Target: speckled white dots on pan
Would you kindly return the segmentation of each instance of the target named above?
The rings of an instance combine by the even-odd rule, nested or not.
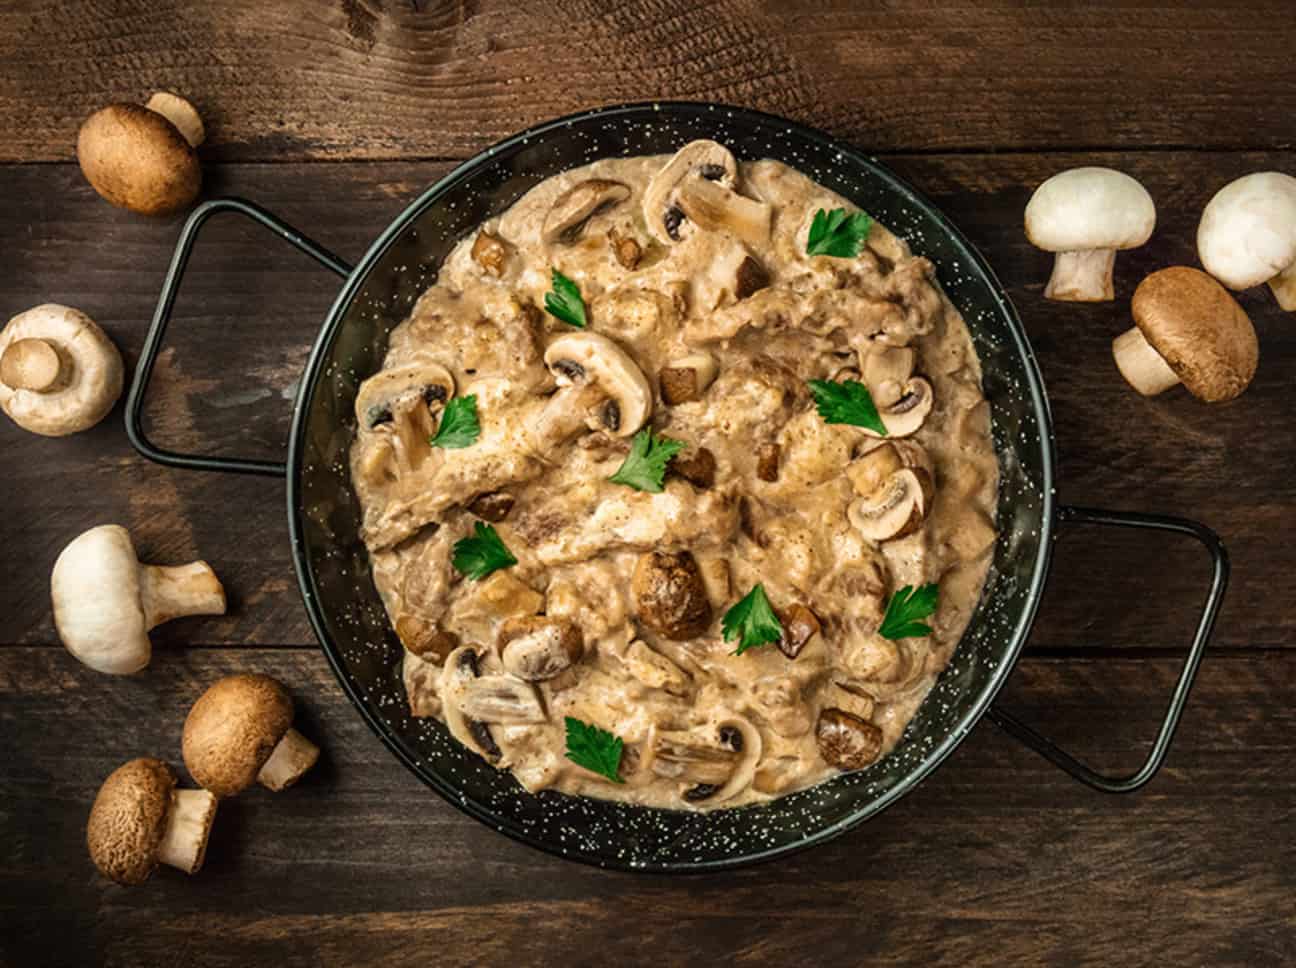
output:
[[[543,125],[483,153],[419,197],[376,243],[337,300],[305,374],[293,445],[289,492],[291,522],[309,612],[340,681],[375,731],[411,770],[454,805],[510,836],[567,858],[633,870],[683,870],[729,866],[777,855],[829,837],[875,814],[927,774],[964,737],[1012,667],[1033,615],[1047,562],[1052,508],[1052,446],[1038,373],[1016,316],[987,267],[937,211],[882,167],[839,142],[784,120],[729,107],[662,103],[616,107]],[[964,315],[981,358],[1001,471],[996,556],[983,598],[954,657],[892,754],[870,768],[770,803],[704,814],[633,807],[545,792],[533,796],[454,742],[438,722],[409,717],[400,675],[401,650],[371,582],[346,457],[353,430],[352,407],[356,386],[380,364],[389,333],[436,274],[441,260],[463,234],[548,176],[602,157],[666,153],[699,136],[719,140],[745,161],[769,156],[795,166],[868,211],[935,263],[945,291]]]

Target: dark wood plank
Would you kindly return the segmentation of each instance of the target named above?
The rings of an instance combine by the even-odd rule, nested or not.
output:
[[[1059,489],[1061,500],[1196,516],[1222,532],[1236,567],[1216,644],[1290,646],[1296,632],[1296,612],[1272,606],[1273,576],[1296,570],[1296,546],[1284,540],[1296,487],[1288,471],[1290,400],[1288,375],[1296,358],[1296,330],[1264,291],[1241,296],[1261,332],[1262,361],[1255,384],[1238,403],[1207,408],[1179,389],[1149,402],[1127,388],[1110,362],[1109,341],[1127,325],[1127,298],[1141,275],[1165,264],[1193,261],[1196,214],[1217,186],[1246,171],[1271,167],[1296,170],[1294,154],[1200,154],[1160,152],[1088,155],[896,156],[889,162],[933,197],[980,245],[1010,290],[1032,338],[1051,394],[1060,455]],[[227,581],[235,607],[230,618],[176,623],[158,632],[162,644],[307,644],[312,638],[295,590],[280,483],[155,468],[133,454],[122,432],[119,411],[88,434],[61,440],[38,439],[0,422],[3,494],[23,512],[0,517],[0,540],[8,560],[25,562],[0,583],[0,643],[50,643],[46,576],[60,547],[87,526],[115,520],[134,528],[145,555],[171,561],[205,555]],[[216,221],[194,255],[149,405],[157,442],[187,450],[275,457],[284,447],[292,389],[312,338],[336,288],[330,276],[250,226]],[[9,262],[0,280],[0,316],[49,299],[78,305],[99,320],[132,359],[139,349],[178,226],[135,218],[99,202],[71,165],[0,167],[0,243]],[[1190,543],[1084,529],[1064,540],[1034,642],[1048,647],[1094,644],[1174,646],[1187,640],[1207,577],[1205,557]],[[1026,244],[1018,220],[1032,186],[1054,170],[1086,161],[1118,165],[1141,177],[1161,205],[1160,228],[1147,247],[1121,256],[1117,266],[1118,302],[1098,306],[1058,305],[1041,297],[1051,258]],[[378,164],[215,166],[209,188],[256,198],[343,255],[355,258],[404,203],[446,168],[433,162]]]
[[[1288,766],[1296,656],[1288,652],[1210,657],[1165,770],[1142,794],[1119,799],[1089,792],[985,723],[922,788],[863,828],[784,862],[720,876],[675,879],[605,873],[550,858],[478,826],[435,797],[389,756],[345,701],[320,656],[306,652],[189,650],[130,680],[97,676],[52,649],[23,648],[0,651],[0,836],[0,964],[153,964],[162,950],[195,967],[257,964],[272,949],[278,964],[641,964],[857,964],[964,964],[1278,965],[1296,954],[1290,899],[1296,887],[1296,846],[1289,835],[1296,782]],[[205,869],[192,879],[164,870],[143,888],[122,889],[99,878],[83,852],[83,825],[96,785],[121,761],[147,752],[179,763],[179,727],[189,704],[211,679],[235,670],[260,670],[282,677],[298,698],[299,725],[326,750],[322,765],[301,786],[278,796],[260,790],[222,804]],[[1129,765],[1149,733],[1176,671],[1173,661],[1155,660],[1024,661],[1006,700],[1064,742],[1105,764]]]
[[[1101,4],[898,0],[888,3],[761,4],[751,0],[610,0],[418,0],[368,0],[193,3],[110,0],[73,4],[18,0],[0,8],[0,161],[68,160],[79,122],[98,105],[114,99],[143,99],[156,87],[173,88],[197,101],[210,125],[212,159],[249,160],[459,157],[540,120],[603,103],[671,98],[718,101],[757,107],[818,125],[879,150],[920,149],[1195,146],[1290,146],[1296,142],[1296,74],[1290,67],[1296,32],[1287,2],[1132,0]]]

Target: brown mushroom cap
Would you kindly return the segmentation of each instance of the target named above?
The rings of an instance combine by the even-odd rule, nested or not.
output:
[[[184,761],[190,773],[199,784],[220,797],[234,796],[257,781],[258,773],[292,724],[293,704],[284,687],[273,678],[258,674],[236,674],[219,680],[196,701],[184,723],[182,746]]]
[[[1219,282],[1200,270],[1177,265],[1148,275],[1138,287],[1130,304],[1134,320],[1144,337],[1195,396],[1210,403],[1232,399],[1242,393],[1252,380],[1258,364],[1258,342],[1252,323],[1243,309]]]
[[[145,215],[169,214],[186,206],[197,196],[201,183],[201,171],[196,153],[179,129],[161,113],[136,104],[119,103],[106,106],[93,114],[82,124],[78,137],[77,156],[84,175],[99,194],[112,204]]]
[[[158,866],[158,850],[165,832],[167,814],[171,804],[177,778],[167,763],[151,758],[139,758],[125,763],[107,778],[95,798],[88,821],[86,836],[89,853],[97,868],[107,877],[120,884],[131,885],[143,883]]]

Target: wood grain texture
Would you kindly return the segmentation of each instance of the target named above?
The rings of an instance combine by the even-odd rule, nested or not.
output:
[[[0,161],[69,160],[79,122],[111,99],[142,101],[156,88],[172,89],[196,101],[209,125],[211,160],[256,160],[462,157],[526,125],[599,104],[669,98],[730,102],[805,120],[878,151],[1082,147],[1290,147],[1296,144],[1296,72],[1290,68],[1296,29],[1288,2],[1125,0],[1100,4],[897,0],[884,4],[831,0],[810,5],[746,0],[274,0],[52,2],[11,0],[0,9]]]
[[[1024,318],[1051,395],[1059,452],[1059,495],[1062,501],[1196,516],[1221,532],[1234,558],[1234,577],[1215,645],[1288,647],[1296,638],[1296,611],[1273,606],[1274,575],[1296,571],[1296,546],[1284,540],[1296,487],[1288,468],[1291,371],[1296,364],[1296,331],[1264,290],[1241,295],[1261,334],[1261,366],[1251,390],[1234,404],[1206,407],[1179,389],[1149,402],[1129,390],[1111,364],[1109,340],[1128,325],[1128,298],[1141,276],[1165,264],[1196,262],[1193,239],[1198,212],[1219,184],[1260,167],[1296,170],[1296,153],[1148,153],[895,156],[886,161],[936,200],[985,252]],[[307,644],[313,640],[295,589],[280,483],[156,468],[133,454],[123,434],[120,408],[104,424],[78,437],[48,441],[0,424],[5,494],[20,499],[24,514],[0,516],[0,546],[19,550],[22,561],[0,585],[0,643],[52,643],[46,578],[60,547],[86,527],[113,520],[133,528],[145,556],[167,562],[205,556],[225,580],[232,596],[231,617],[177,622],[158,631],[161,645]],[[256,228],[234,219],[213,222],[196,248],[147,406],[155,441],[182,450],[272,458],[283,452],[294,382],[337,286],[333,277]],[[179,223],[141,220],[99,202],[72,165],[0,166],[0,239],[9,267],[0,278],[0,316],[49,299],[76,305],[96,317],[132,360],[140,348]],[[1034,641],[1039,646],[1176,646],[1187,642],[1208,577],[1206,557],[1191,543],[1090,529],[1065,532]],[[1140,177],[1160,204],[1160,225],[1151,243],[1117,260],[1117,302],[1093,306],[1050,303],[1041,296],[1052,258],[1026,244],[1018,221],[1032,187],[1056,169],[1087,162],[1116,165]],[[355,259],[405,203],[447,168],[444,163],[209,166],[208,193],[238,193],[260,201],[343,256]]]
[[[1209,657],[1165,772],[1140,796],[1115,798],[1087,791],[986,723],[977,729],[949,762],[918,790],[859,830],[778,864],[717,876],[677,879],[605,873],[554,859],[503,838],[452,809],[401,768],[353,714],[318,653],[193,650],[161,660],[143,677],[99,677],[52,649],[22,648],[0,651],[0,883],[0,964],[47,966],[154,964],[162,951],[178,964],[240,968],[267,958],[280,965],[423,964],[598,965],[640,962],[649,952],[654,965],[741,964],[965,964],[1269,965],[1296,955],[1290,900],[1296,885],[1296,847],[1289,835],[1296,785],[1289,764],[1296,654],[1277,653]],[[90,800],[103,777],[125,759],[148,753],[179,763],[180,724],[193,699],[217,676],[251,667],[281,677],[298,699],[298,728],[321,743],[324,759],[299,787],[275,796],[261,789],[221,803],[205,869],[193,878],[165,869],[141,888],[123,889],[99,878],[84,853],[83,831]],[[1107,764],[1132,763],[1157,714],[1152,701],[1174,681],[1174,662],[1153,660],[1025,661],[1015,675],[1007,702],[1066,743]]]

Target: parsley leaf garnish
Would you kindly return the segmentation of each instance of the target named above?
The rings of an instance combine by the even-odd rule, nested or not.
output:
[[[605,777],[611,781],[619,784],[624,782],[618,775],[623,748],[623,740],[609,732],[571,717],[565,717],[566,733],[566,755],[569,760],[586,769]]]
[[[761,584],[756,584],[747,595],[728,610],[722,620],[723,637],[726,642],[741,637],[734,655],[740,655],[748,649],[778,641],[782,634],[782,626],[769,601]]]
[[[622,484],[640,491],[658,493],[662,491],[667,462],[686,446],[683,442],[662,436],[653,435],[650,428],[643,428],[632,438],[630,450],[623,463],[608,480],[614,483]]]
[[[480,426],[478,421],[475,394],[451,399],[444,408],[436,434],[429,441],[431,446],[449,449],[459,449],[467,447],[476,442],[480,434]]]
[[[904,638],[931,635],[932,629],[920,620],[930,617],[937,610],[938,584],[928,583],[917,588],[907,585],[893,594],[878,632],[882,637],[893,640]]]
[[[842,258],[852,258],[857,257],[871,230],[872,218],[864,212],[847,213],[845,209],[837,208],[829,212],[820,208],[814,215],[807,239],[807,256],[825,255]]]
[[[551,290],[545,294],[545,308],[547,312],[562,321],[578,328],[585,328],[587,320],[585,306],[578,285],[556,269],[551,269]]]
[[[816,403],[819,415],[829,424],[846,424],[865,428],[883,437],[887,436],[887,430],[866,386],[860,382],[849,380],[838,382],[811,379],[808,384]]]
[[[452,563],[454,568],[472,580],[480,580],[497,570],[517,564],[517,560],[507,549],[492,526],[478,521],[475,525],[475,535],[461,539],[453,545]]]

